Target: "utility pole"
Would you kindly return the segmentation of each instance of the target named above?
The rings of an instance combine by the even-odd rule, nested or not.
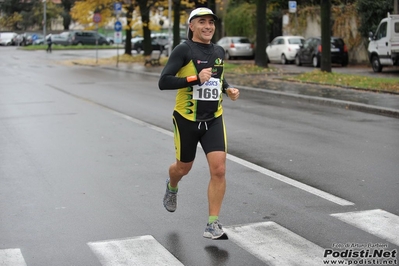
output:
[[[43,0],[44,5],[43,10],[43,35],[44,37],[42,38],[46,39],[46,22],[47,24],[46,19],[46,0]]]
[[[399,5],[398,0],[394,0],[394,14],[399,14],[398,8],[399,10]]]

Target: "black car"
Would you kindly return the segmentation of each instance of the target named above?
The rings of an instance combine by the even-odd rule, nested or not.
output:
[[[69,33],[69,37],[72,45],[95,45],[97,40],[99,46],[100,45],[109,45],[109,43],[107,39],[104,35],[100,34],[95,31],[72,31],[70,32]]]
[[[152,50],[158,50],[163,51],[165,48],[166,43],[161,39],[157,37],[151,37],[151,42]],[[136,50],[138,54],[144,49],[144,40],[143,38],[139,38],[133,42],[132,45],[132,50]]]
[[[320,67],[322,46],[321,45],[321,37],[312,37],[307,39],[306,39],[303,45],[301,45],[296,56],[295,61],[296,65],[300,66],[303,64],[311,64],[315,67]],[[331,37],[331,63],[335,64],[339,64],[343,66],[348,66],[348,51],[347,47],[342,39],[337,37]]]

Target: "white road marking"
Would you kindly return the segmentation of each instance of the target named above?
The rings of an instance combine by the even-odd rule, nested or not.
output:
[[[323,264],[323,259],[324,249],[274,222],[263,222],[259,223],[238,226],[224,227],[224,229],[228,235],[230,240],[269,265],[275,265],[279,266],[284,265],[294,265],[319,266]]]
[[[244,166],[261,173],[288,184],[325,199],[339,205],[344,206],[354,205],[354,203],[338,197],[331,194],[318,189],[297,181],[285,176],[267,169],[232,155],[228,154],[227,157],[228,159]]]
[[[331,194],[310,186],[297,181],[290,178],[249,162],[235,156],[227,154],[227,159],[233,161],[246,167],[259,172],[266,175],[300,189],[329,201],[337,204],[343,206],[355,205],[355,204],[347,200],[338,197]],[[75,97],[89,102],[96,105],[101,106],[107,109],[116,115],[125,119],[131,121],[135,123],[152,129],[163,134],[173,137],[173,132],[169,131],[146,122],[140,120],[115,110],[105,105],[100,104],[79,96],[55,87],[52,87],[60,91]]]
[[[125,239],[96,242],[91,242],[87,243],[92,250],[96,254],[102,266],[118,266],[122,265],[137,266],[162,266],[166,265],[171,266],[182,266],[183,264],[178,260],[164,247],[150,235],[136,237]]]
[[[2,249],[4,250],[0,250],[0,266],[27,266],[27,265],[23,257],[20,249]]]
[[[362,211],[352,212],[331,214],[331,216],[335,217],[347,223],[363,230],[371,234],[375,235],[392,243],[399,246],[399,216],[393,214],[383,210],[379,209]]]

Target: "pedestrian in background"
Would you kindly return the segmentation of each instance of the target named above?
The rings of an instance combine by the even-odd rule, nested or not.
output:
[[[208,208],[209,213],[208,220],[203,237],[213,239],[226,239],[228,235],[225,234],[219,221],[219,215],[226,188],[226,180],[225,176],[227,147],[225,126],[223,118],[222,97],[223,93],[235,101],[239,96],[239,89],[231,88],[224,77],[224,64],[225,52],[223,48],[211,42],[215,29],[215,22],[218,18],[209,8],[197,8],[191,12],[188,22],[189,23],[188,40],[178,45],[171,54],[168,61],[161,74],[158,87],[162,90],[177,90],[176,101],[173,114],[174,136],[176,155],[176,160],[169,168],[169,177],[166,182],[166,190],[163,201],[164,206],[168,212],[174,212],[177,207],[178,182],[191,170],[195,157],[198,143],[200,143],[206,155],[210,172],[210,179],[208,187]]]
[[[47,47],[46,52],[51,53],[52,51],[52,36],[50,33],[49,36],[47,38]]]

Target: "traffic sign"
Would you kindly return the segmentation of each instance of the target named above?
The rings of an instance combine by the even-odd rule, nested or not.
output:
[[[297,9],[297,2],[295,1],[289,1],[289,12],[292,13],[296,13]]]
[[[114,32],[114,40],[115,44],[121,44],[122,42],[122,33],[120,32],[116,32],[118,31]]]
[[[101,21],[101,14],[99,13],[94,13],[93,18],[93,22],[98,23],[102,22]]]
[[[122,6],[122,4],[120,3],[114,3],[114,9],[117,13],[120,12],[121,12]]]
[[[120,21],[116,21],[114,25],[114,27],[115,31],[120,32],[122,29],[122,23]]]

